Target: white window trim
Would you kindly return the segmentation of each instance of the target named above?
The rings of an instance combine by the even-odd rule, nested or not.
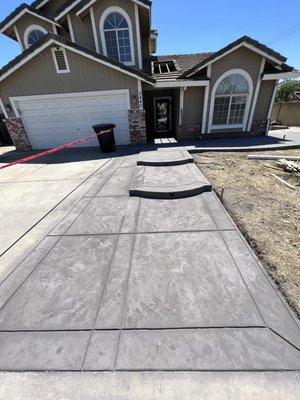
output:
[[[207,118],[208,106],[209,96],[210,84],[205,87],[204,102],[203,109],[202,120],[201,133],[204,134],[206,133]],[[207,76],[210,80],[211,77],[212,67],[210,64],[207,68]]]
[[[119,13],[124,17],[128,24],[129,29],[129,33],[131,52],[131,54],[132,62],[122,63],[129,66],[135,65],[135,53],[133,35],[133,29],[131,20],[129,16],[125,11],[125,10],[120,7],[116,6],[112,6],[112,7],[107,8],[102,15],[100,19],[100,23],[99,26],[102,45],[104,55],[107,56],[107,50],[105,37],[104,30],[104,25],[105,21],[109,14],[115,12]]]
[[[59,74],[61,74],[70,73],[70,69],[67,55],[66,50],[64,47],[55,48],[55,47],[51,49],[54,62],[56,68],[56,72]],[[55,51],[57,50],[62,51],[64,55],[65,60],[67,68],[66,70],[59,70],[56,57],[55,56]]]
[[[92,27],[94,39],[95,47],[97,53],[100,53],[100,49],[98,37],[96,25],[94,12],[94,8],[92,7],[90,7],[90,15]]]
[[[71,18],[70,14],[67,14],[67,21],[70,34],[71,41],[75,43],[75,36],[74,32]]]
[[[261,64],[257,80],[257,83],[253,99],[251,108],[250,115],[247,127],[247,131],[250,131],[251,129],[252,124],[256,107],[257,103],[258,97],[260,90],[262,80],[262,76],[265,66],[266,62],[266,58],[262,58]]]
[[[134,3],[135,18],[136,32],[137,43],[138,55],[138,60],[139,68],[141,69],[143,68],[142,57],[142,50],[140,25],[139,14],[139,8],[137,3]]]
[[[246,130],[250,109],[253,93],[253,82],[251,77],[249,73],[244,70],[240,69],[231,69],[222,74],[217,80],[214,85],[212,90],[211,97],[209,117],[208,133],[211,133],[211,130],[227,129],[240,128],[244,131]],[[243,76],[247,80],[249,91],[247,98],[246,106],[244,114],[243,122],[242,124],[226,125],[212,125],[215,100],[215,94],[218,87],[222,80],[228,76],[233,74],[238,74]]]
[[[35,30],[39,30],[43,32],[45,33],[43,34],[47,34],[48,32],[45,28],[39,25],[31,25],[27,27],[24,33],[24,43],[26,48],[28,48],[30,47],[28,43],[28,39],[31,32]]]
[[[17,25],[14,25],[14,31],[18,42],[21,49],[22,52],[24,49],[24,47],[20,37],[19,32]]]

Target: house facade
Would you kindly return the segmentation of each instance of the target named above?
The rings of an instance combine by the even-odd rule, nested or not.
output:
[[[51,148],[83,137],[91,132],[92,124],[111,122],[116,124],[116,141],[119,145],[144,143],[151,137],[173,136],[179,140],[201,137],[214,137],[228,135],[254,135],[266,133],[274,99],[276,84],[279,79],[299,76],[299,72],[287,65],[285,57],[251,38],[244,36],[217,52],[181,55],[155,56],[158,32],[151,27],[151,2],[147,0],[36,0],[30,5],[22,4],[0,23],[0,32],[19,43],[21,52],[17,57],[0,70],[0,107],[6,116],[5,123],[18,150]],[[92,140],[87,145],[94,146],[97,142]]]

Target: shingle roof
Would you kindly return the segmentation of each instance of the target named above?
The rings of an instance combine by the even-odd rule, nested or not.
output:
[[[189,54],[171,55],[163,55],[153,56],[148,58],[144,60],[144,65],[143,70],[149,75],[153,76],[155,79],[162,80],[176,79],[202,61],[206,59],[214,53],[209,52],[204,53]],[[169,74],[156,74],[152,75],[151,64],[153,62],[163,62],[166,61],[174,61],[178,68],[178,72],[173,72]]]
[[[77,0],[68,0],[57,10],[56,15],[56,17],[61,14],[64,10],[73,4]],[[77,4],[74,10],[76,11],[76,12],[81,10],[84,7],[91,1],[89,0],[83,0]],[[139,0],[146,5],[151,6],[152,4],[152,2],[148,0]]]
[[[155,83],[155,79],[154,79],[145,73],[135,68],[127,66],[113,59],[107,57],[85,47],[72,42],[60,36],[49,33],[45,35],[37,42],[24,51],[0,70],[0,77],[7,72],[32,53],[48,42],[52,40],[62,45],[66,45],[93,57],[103,61],[119,68],[132,74],[136,75],[150,83]]]
[[[28,10],[37,15],[39,15],[53,22],[55,22],[53,17],[50,16],[45,13],[43,13],[29,5],[25,3],[23,3],[19,6],[2,21],[0,23],[0,29],[1,29],[17,16],[18,16],[18,14],[24,10]]]
[[[247,36],[242,36],[242,37],[235,41],[231,43],[227,46],[216,52],[211,54],[208,58],[204,59],[197,64],[189,70],[188,70],[180,77],[185,78],[189,75],[192,74],[208,62],[212,61],[217,57],[230,50],[236,46],[244,42],[245,42],[261,50],[271,56],[275,58],[276,58],[284,63],[287,59],[287,58],[283,56],[279,53],[259,42]]]

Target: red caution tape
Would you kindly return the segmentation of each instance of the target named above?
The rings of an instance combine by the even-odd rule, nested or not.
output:
[[[90,135],[86,137],[80,139],[57,147],[37,154],[9,163],[3,166],[0,166],[0,170],[9,167],[13,166],[13,165],[25,163],[45,156],[50,155],[63,150],[92,139],[104,133],[110,132],[108,131],[110,130],[106,131],[103,131],[96,134]]]

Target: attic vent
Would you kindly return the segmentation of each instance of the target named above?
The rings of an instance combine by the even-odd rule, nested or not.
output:
[[[152,73],[155,74],[166,74],[178,71],[178,67],[177,66],[173,60],[169,61],[158,62],[152,62]]]
[[[70,71],[66,52],[64,48],[54,48],[52,49],[54,61],[57,72],[58,73],[69,73]]]

